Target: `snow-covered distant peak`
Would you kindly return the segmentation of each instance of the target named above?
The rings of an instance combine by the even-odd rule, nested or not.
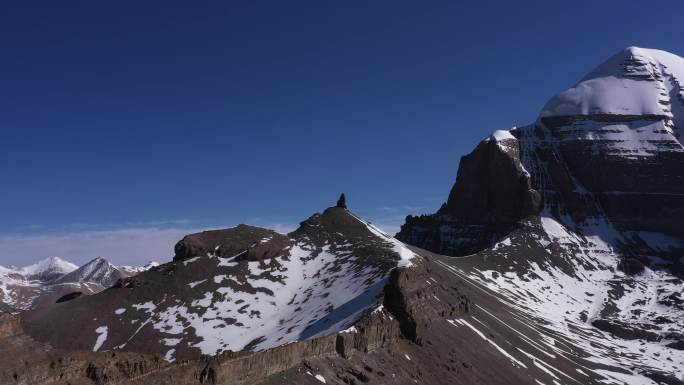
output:
[[[20,268],[17,270],[20,272],[27,275],[37,275],[45,273],[58,274],[66,274],[75,270],[79,267],[74,264],[57,257],[51,257],[37,262],[31,265]]]
[[[121,278],[128,275],[127,273],[122,271],[107,260],[101,257],[97,257],[75,270],[59,278],[56,282],[59,283],[83,283],[87,282],[96,283],[106,287],[111,285]]]
[[[609,114],[616,115],[654,115],[666,117],[674,121],[674,127],[684,127],[684,58],[661,50],[629,47],[612,57],[592,71],[577,84],[550,99],[541,112],[541,117]]]
[[[135,274],[146,271],[152,268],[160,265],[160,263],[155,261],[149,261],[148,263],[143,266],[134,266],[126,265],[118,266],[119,269],[130,273],[135,273]]]

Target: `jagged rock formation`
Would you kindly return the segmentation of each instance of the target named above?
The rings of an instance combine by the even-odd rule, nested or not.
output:
[[[341,193],[341,194],[337,202],[336,207],[347,209],[346,202],[346,198],[344,193]]]

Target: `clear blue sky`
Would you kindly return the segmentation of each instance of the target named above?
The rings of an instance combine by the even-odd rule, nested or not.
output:
[[[306,1],[174,2],[82,1],[6,2],[0,13],[0,264],[21,264],[54,254],[79,262],[98,254],[126,263],[169,256],[172,240],[184,231],[243,223],[288,228],[314,212],[333,204],[341,190],[347,193],[350,209],[393,230],[407,213],[433,212],[445,200],[456,173],[459,158],[491,131],[532,122],[548,98],[574,83],[595,66],[625,46],[636,45],[684,54],[681,28],[684,3],[676,1],[468,2],[341,1]],[[145,243],[145,231],[175,231],[153,248],[134,248]],[[96,239],[113,236],[110,247]],[[134,252],[116,247],[129,244]]]

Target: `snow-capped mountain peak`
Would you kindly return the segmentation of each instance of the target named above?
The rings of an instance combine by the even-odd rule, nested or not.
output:
[[[65,274],[77,269],[78,266],[70,262],[64,260],[58,257],[50,257],[27,266],[17,269],[21,272],[27,275],[39,275],[47,273],[52,274]]]
[[[118,266],[119,269],[126,272],[133,274],[135,274],[143,272],[160,265],[160,263],[156,261],[149,261],[148,263],[142,266],[138,266],[122,265]]]
[[[678,127],[684,122],[682,112],[684,105],[684,58],[664,51],[634,47],[629,47],[612,57],[592,71],[577,84],[553,97],[546,105],[541,113],[543,117],[605,114],[624,115],[647,115],[666,116],[674,119]]]
[[[105,287],[109,287],[119,279],[128,275],[103,258],[97,257],[75,270],[61,277],[56,281],[59,283],[79,283],[90,282],[99,284]]]
[[[648,157],[661,153],[684,153],[684,147],[681,140],[684,127],[684,58],[664,51],[634,47],[629,47],[610,58],[591,72],[577,84],[551,98],[544,107],[536,124],[548,127],[559,142],[578,142],[590,145],[592,152],[631,158]]]
[[[72,263],[57,257],[51,257],[24,267],[6,267],[0,266],[0,306],[10,311],[25,310],[51,304],[62,295],[78,291],[85,294],[94,294],[116,283],[119,279],[135,275],[159,264],[153,261],[143,267],[115,266],[102,257],[95,258],[80,267]]]

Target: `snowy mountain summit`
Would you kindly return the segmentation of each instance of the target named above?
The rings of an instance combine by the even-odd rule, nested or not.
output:
[[[66,274],[78,268],[79,267],[58,257],[50,257],[35,263],[31,265],[16,269],[20,273],[24,275],[27,279],[31,280],[50,281],[52,278]]]
[[[634,116],[649,115],[665,117],[671,120],[674,126],[681,127],[684,122],[683,107],[684,109],[684,59],[680,57],[664,51],[634,47],[629,47],[612,57],[592,71],[577,84],[555,96],[546,104],[541,113],[541,117],[560,116],[597,115],[607,114],[612,115],[629,115]]]
[[[578,139],[588,141],[600,139],[611,143],[605,147],[609,152],[630,155],[647,156],[659,151],[684,151],[681,143],[684,127],[684,59],[664,51],[634,47],[630,47],[610,58],[590,73],[576,85],[553,97],[543,109],[540,118],[557,130],[562,140]]]
[[[113,265],[105,259],[100,257],[97,257],[84,265],[62,276],[55,281],[57,283],[96,283],[104,287],[108,287],[112,285],[122,278],[129,276],[125,271]]]

